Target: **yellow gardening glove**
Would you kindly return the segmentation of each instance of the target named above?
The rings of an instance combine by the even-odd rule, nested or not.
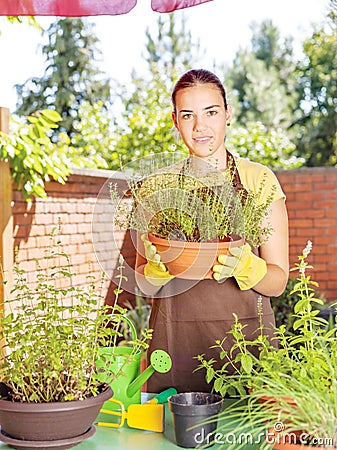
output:
[[[146,235],[144,233],[141,237],[144,244],[145,254],[146,260],[147,258],[147,263],[144,268],[144,275],[147,281],[153,285],[159,287],[164,285],[174,277],[174,276],[170,274],[165,265],[161,262],[160,257],[155,246],[151,242],[146,239]]]
[[[260,282],[267,272],[267,264],[263,259],[255,255],[252,251],[250,245],[247,243],[241,247],[229,248],[230,255],[218,255],[218,261],[220,264],[213,265],[213,278],[218,281],[231,277],[235,278],[241,290],[247,290],[253,287]]]

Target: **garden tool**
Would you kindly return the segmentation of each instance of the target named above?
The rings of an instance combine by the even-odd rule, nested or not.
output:
[[[166,403],[171,395],[173,395],[177,394],[177,390],[174,388],[168,388],[157,395],[151,399],[146,402],[146,403],[150,403],[159,404]]]
[[[171,370],[172,365],[172,361],[169,355],[166,351],[159,349],[153,351],[150,357],[150,365],[139,375],[137,379],[132,382],[127,389],[127,396],[132,397],[136,391],[140,389],[143,384],[149,379],[152,374],[156,371],[160,373],[165,373]]]
[[[155,403],[133,404],[129,406],[127,411],[126,411],[123,403],[118,400],[112,398],[105,403],[112,403],[118,405],[119,410],[101,409],[100,413],[116,416],[120,417],[120,421],[116,423],[108,422],[98,422],[96,425],[114,428],[121,428],[127,419],[127,425],[132,428],[136,428],[149,431],[163,432],[164,426],[164,404]]]
[[[118,370],[118,364],[122,369],[123,373],[114,380],[109,383],[114,393],[114,399],[121,401],[126,409],[132,404],[141,404],[141,387],[155,371],[162,373],[168,372],[171,369],[172,363],[170,356],[164,350],[158,349],[152,352],[150,359],[150,364],[141,374],[140,369],[140,354],[135,354],[125,365],[125,358],[130,355],[132,349],[127,347],[118,347],[111,350],[111,360],[109,369],[116,373]],[[103,408],[113,410],[115,405],[106,401]],[[103,348],[102,351],[109,352],[110,348]],[[102,376],[102,382],[106,380]]]

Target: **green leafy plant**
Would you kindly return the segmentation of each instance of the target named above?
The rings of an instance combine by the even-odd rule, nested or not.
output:
[[[276,297],[271,297],[271,303],[275,316],[276,327],[280,327],[281,325],[285,325],[287,331],[292,329],[292,326],[295,319],[294,315],[292,313],[294,306],[298,301],[300,299],[297,290],[294,288],[298,281],[295,277],[288,279],[287,285],[284,291],[280,296]],[[329,307],[325,298],[320,294],[317,291],[314,295],[324,302],[324,304],[315,304],[313,301],[313,306],[321,311],[326,311]]]
[[[126,310],[117,305],[118,295],[122,292],[121,285],[123,264],[119,265],[119,284],[115,292],[115,303],[113,307],[104,305],[101,289],[96,287],[95,280],[89,275],[85,286],[74,286],[74,275],[69,256],[63,252],[60,236],[55,229],[50,238],[50,244],[42,258],[36,261],[36,284],[28,284],[26,272],[18,261],[14,265],[15,281],[10,298],[5,302],[9,312],[0,319],[0,332],[1,346],[0,369],[2,388],[2,396],[18,402],[58,402],[84,399],[98,394],[102,386],[96,367],[97,360],[104,357],[98,353],[101,346],[115,346],[122,335],[121,328]],[[132,342],[133,353],[148,346],[147,342],[151,337],[151,331],[144,330],[143,337]],[[118,373],[109,374],[109,379],[113,380],[122,374],[123,366]]]
[[[254,247],[258,246],[268,238],[272,231],[271,225],[262,226],[262,221],[268,217],[269,207],[272,202],[274,194],[274,189],[265,202],[261,202],[261,195],[264,187],[265,179],[261,184],[257,193],[234,190],[231,171],[227,170],[224,174],[209,165],[194,167],[193,158],[188,158],[180,162],[159,170],[149,164],[145,168],[145,172],[150,174],[139,179],[130,177],[128,181],[130,193],[134,201],[133,207],[121,201],[116,186],[112,185],[110,190],[112,199],[116,206],[114,217],[115,224],[122,229],[128,228],[144,232],[149,232],[159,237],[196,242],[222,240],[227,238],[231,235],[238,235],[245,238]]]
[[[68,175],[71,173],[71,164],[65,153],[61,154],[58,150],[62,144],[58,146],[51,141],[50,136],[53,130],[58,127],[61,117],[56,111],[48,110],[42,110],[27,118],[27,123],[23,124],[13,120],[14,131],[10,135],[0,131],[0,158],[9,161],[14,181],[22,191],[26,199],[30,199],[33,196],[42,197],[46,197],[44,182],[53,179],[58,182],[64,184]]]
[[[53,110],[45,109],[28,116],[26,122],[23,123],[11,118],[11,134],[0,131],[0,159],[9,162],[13,179],[23,194],[26,200],[30,201],[33,197],[46,197],[45,182],[54,181],[65,185],[67,178],[73,171],[73,167],[90,167],[105,166],[102,158],[94,152],[88,152],[72,145],[69,137],[64,133],[59,133],[56,141],[52,139],[53,131],[57,129],[62,118],[60,114]]]
[[[324,302],[314,296],[317,285],[306,272],[310,267],[306,261],[312,245],[309,241],[293,270],[298,270],[299,274],[291,294],[296,293],[299,299],[294,306],[291,333],[287,332],[285,325],[275,328],[275,336],[278,346],[262,332],[263,328],[261,324],[261,332],[255,340],[250,341],[245,338],[244,327],[236,320],[230,333],[234,338],[234,345],[231,352],[226,352],[223,347],[223,341],[217,341],[215,347],[219,349],[221,360],[225,362],[220,370],[214,370],[215,359],[206,361],[202,355],[196,356],[200,362],[199,370],[205,369],[208,382],[213,382],[213,389],[223,395],[228,394],[238,397],[238,402],[225,410],[224,414],[231,418],[230,433],[252,432],[256,435],[271,430],[273,436],[266,439],[260,448],[270,448],[271,439],[305,439],[304,444],[322,446],[330,438],[331,446],[337,446],[337,436],[335,424],[337,423],[337,350],[336,327],[328,327],[328,322],[318,316],[316,305]],[[229,432],[228,423],[219,430],[223,433]],[[277,423],[283,424],[278,430],[273,426]],[[236,441],[236,446],[228,448],[243,448]]]

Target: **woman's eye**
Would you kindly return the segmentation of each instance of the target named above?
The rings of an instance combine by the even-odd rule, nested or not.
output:
[[[185,120],[189,120],[192,119],[193,115],[190,113],[187,113],[183,114],[182,118]]]
[[[210,116],[215,116],[216,115],[218,111],[216,110],[211,110],[207,112],[207,115]]]

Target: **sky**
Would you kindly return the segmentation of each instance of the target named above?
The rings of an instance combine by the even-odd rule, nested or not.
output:
[[[205,49],[205,55],[198,62],[199,67],[212,70],[214,61],[218,64],[231,64],[237,50],[249,46],[251,35],[250,25],[254,20],[258,23],[270,18],[280,31],[281,37],[293,35],[295,56],[301,57],[301,42],[311,34],[313,24],[321,22],[326,16],[329,0],[214,0],[204,4],[176,11],[177,16],[185,15],[186,29],[191,33],[193,41],[199,40],[201,49]],[[100,67],[110,78],[125,82],[129,80],[133,68],[141,75],[146,66],[143,56],[146,42],[145,31],[147,27],[153,33],[160,15],[165,16],[151,10],[150,0],[138,0],[136,7],[128,14],[117,16],[103,16],[89,17],[90,22],[96,23],[94,31],[99,40],[99,47],[103,53]],[[0,105],[14,111],[16,106],[16,92],[14,85],[23,83],[30,77],[43,77],[45,65],[41,49],[42,38],[40,32],[26,24],[11,24],[0,17]],[[54,18],[46,17],[37,17],[38,22],[46,29]]]

